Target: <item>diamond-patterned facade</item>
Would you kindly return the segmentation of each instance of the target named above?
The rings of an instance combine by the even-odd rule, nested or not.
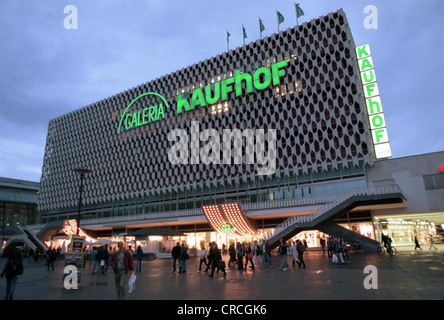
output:
[[[214,128],[222,135],[222,129],[277,129],[276,170],[274,177],[280,178],[312,172],[320,172],[343,167],[373,165],[374,158],[352,35],[344,12],[340,10],[296,27],[221,54],[54,119],[49,122],[38,206],[43,213],[76,207],[78,199],[78,176],[73,170],[80,167],[92,170],[85,180],[83,198],[87,206],[123,200],[143,198],[182,191],[195,192],[204,188],[237,184],[272,177],[256,176],[257,165],[206,165],[202,164],[174,165],[169,162],[167,153],[173,143],[167,140],[168,133],[179,127],[190,132],[192,119],[198,121],[201,129]],[[281,85],[239,96],[231,95],[226,104],[209,106],[177,114],[174,102],[178,94],[228,77],[237,69],[251,74],[260,67],[267,66],[285,59],[289,60]],[[165,110],[165,119],[142,126],[118,135],[117,130],[123,110],[137,97],[146,92],[159,92],[167,99],[172,107]]]

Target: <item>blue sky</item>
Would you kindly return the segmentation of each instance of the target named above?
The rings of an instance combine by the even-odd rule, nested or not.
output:
[[[232,0],[225,1],[203,0],[134,0],[130,1],[102,0],[87,1],[71,0],[1,0],[0,6],[0,177],[40,181],[48,124],[51,119],[216,55],[226,50],[226,30],[230,32],[230,50],[242,44],[242,24],[246,29],[249,42],[259,39],[258,16],[262,19],[266,28],[263,37],[277,32],[276,9],[284,15],[285,21],[280,26],[280,31],[296,25],[294,1]],[[407,1],[403,0],[376,0],[372,1],[350,0],[299,0],[305,15],[298,20],[302,23],[342,8],[346,13],[356,45],[370,44],[390,139],[393,158],[444,150],[444,108],[441,95],[444,79],[441,64],[444,47],[442,40],[444,32],[444,0]],[[63,12],[66,5],[76,5],[78,16],[78,28],[69,30],[64,28],[64,19],[69,15]],[[378,11],[378,29],[366,29],[363,20],[369,15],[363,12],[366,5],[375,5]]]

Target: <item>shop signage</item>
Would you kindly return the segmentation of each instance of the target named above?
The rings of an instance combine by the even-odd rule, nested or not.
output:
[[[358,62],[364,93],[372,136],[372,139],[374,147],[375,155],[377,159],[388,158],[392,156],[382,105],[371,53],[369,45],[366,45],[356,48]]]
[[[74,236],[72,237],[72,241],[71,248],[72,252],[77,253],[81,253],[85,242],[85,237],[79,236]]]
[[[276,86],[280,84],[280,78],[286,75],[285,67],[289,64],[287,60],[283,60],[273,64],[269,67],[264,67],[258,68],[253,74],[243,73],[238,69],[234,71],[234,76],[215,83],[210,84],[205,87],[196,88],[192,93],[188,92],[177,95],[176,112],[179,114],[185,111],[191,111],[198,107],[202,107],[226,101],[230,93],[234,94],[236,97],[253,92],[253,88],[258,91],[266,89],[271,85]],[[159,120],[164,119],[165,115],[165,108],[169,108],[168,102],[161,94],[154,92],[149,92],[140,95],[133,100],[125,109],[120,119],[118,127],[118,135],[122,132],[124,127],[127,130]],[[140,106],[141,98],[146,96],[153,96],[158,103],[148,106]],[[131,112],[129,110],[132,106],[135,111]]]
[[[236,232],[236,230],[232,224],[231,222],[227,221],[219,225],[218,231],[222,233],[235,232]]]
[[[202,107],[220,102],[226,101],[229,93],[234,91],[236,97],[237,97],[243,94],[242,83],[245,83],[245,89],[246,93],[250,93],[253,91],[253,87],[257,90],[263,90],[267,88],[272,84],[274,86],[279,85],[281,76],[285,76],[285,71],[284,69],[287,65],[287,60],[282,60],[282,61],[272,64],[271,69],[267,67],[258,68],[253,75],[247,73],[243,73],[238,69],[234,71],[234,76],[215,83],[204,88],[196,88],[191,95],[191,100],[188,99],[190,95],[188,92],[177,96],[177,113],[181,113],[183,110],[188,111],[192,110],[197,107]]]
[[[163,96],[155,92],[149,92],[140,95],[133,100],[127,107],[124,112],[120,120],[118,128],[118,134],[120,134],[122,125],[122,123],[127,130],[159,120],[164,118],[164,107],[169,108],[167,101]],[[141,109],[137,110],[132,113],[130,112],[126,113],[130,108],[133,105],[140,99],[145,96],[150,96],[150,95],[154,96],[160,103],[150,106],[145,106]]]
[[[444,164],[443,164],[439,166],[439,171],[440,173],[444,173]]]

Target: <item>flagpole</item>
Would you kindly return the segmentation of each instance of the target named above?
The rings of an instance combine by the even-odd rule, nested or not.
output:
[[[229,33],[227,29],[227,51],[229,51]]]
[[[260,38],[262,41],[262,35],[261,26],[261,22],[260,17],[258,17],[259,21],[260,34]]]
[[[244,47],[245,45],[245,40],[244,31],[244,27],[242,23],[242,28],[243,42]]]
[[[277,10],[276,11],[277,20],[277,24],[278,34],[279,32],[279,18]]]
[[[295,11],[296,15],[297,27],[298,25],[298,16],[296,3],[294,3],[295,5]]]

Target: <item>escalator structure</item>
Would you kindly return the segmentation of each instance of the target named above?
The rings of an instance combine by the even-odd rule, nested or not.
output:
[[[21,246],[26,245],[30,249],[34,251],[46,252],[49,249],[47,245],[39,239],[31,229],[25,226],[25,227],[15,225],[13,226],[8,226],[7,229],[10,235],[8,240],[5,245],[4,251],[7,252],[13,250],[17,246]]]
[[[342,227],[334,223],[334,220],[355,208],[359,206],[377,205],[386,204],[402,203],[406,200],[403,195],[402,191],[398,185],[387,185],[353,189],[337,197],[335,200],[308,214],[292,216],[276,227],[269,233],[263,237],[268,240],[272,248],[278,246],[280,239],[287,241],[302,231],[315,229],[336,238],[342,238],[351,243],[359,243],[361,248],[367,252],[376,252],[376,249],[380,246],[379,242]]]

